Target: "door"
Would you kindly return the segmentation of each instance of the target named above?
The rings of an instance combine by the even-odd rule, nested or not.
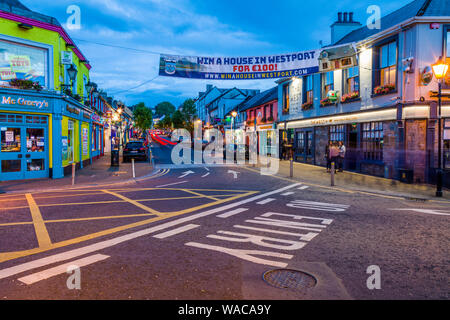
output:
[[[25,116],[25,124],[17,125],[0,124],[1,130],[0,139],[1,143],[0,156],[0,180],[17,180],[41,178],[48,177],[49,173],[48,145],[47,117],[35,116]],[[16,122],[22,122],[16,119],[22,116],[15,116]]]
[[[19,126],[7,125],[9,126],[2,126],[1,131],[0,168],[0,180],[14,180],[23,179],[24,155],[26,149],[24,146],[24,131],[23,127]]]
[[[348,130],[348,141],[346,147],[345,164],[345,168],[348,170],[352,171],[356,170],[357,157],[358,153],[358,134],[357,125],[349,125]]]

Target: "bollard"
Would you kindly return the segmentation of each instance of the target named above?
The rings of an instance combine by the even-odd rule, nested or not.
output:
[[[335,186],[335,162],[332,162],[331,165],[331,186]]]
[[[75,175],[76,163],[74,163],[76,162],[72,163],[72,186],[75,185]]]
[[[132,168],[133,178],[135,178],[135,160],[136,159],[132,158]]]
[[[292,158],[290,160],[290,177],[293,178],[293,174],[294,170],[293,165],[294,162]]]

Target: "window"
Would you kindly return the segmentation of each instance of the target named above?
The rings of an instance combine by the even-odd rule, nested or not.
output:
[[[45,140],[44,129],[40,129],[28,128],[26,129],[27,147],[27,151],[28,153],[33,152],[44,152],[45,150]]]
[[[49,50],[26,45],[3,40],[0,40],[0,85],[9,85],[9,81],[13,79],[25,79],[37,82],[44,87],[48,87],[48,65],[47,61],[48,51]]]
[[[6,128],[6,130],[2,129],[1,134],[1,152],[20,152],[21,150],[21,129],[19,128]]]
[[[303,78],[305,84],[304,87],[305,92],[304,99],[303,103],[313,103],[313,76],[311,75]]]
[[[344,142],[345,140],[345,125],[339,125],[335,126],[331,126],[329,129],[329,140],[333,142],[340,142],[340,141]]]
[[[285,84],[284,86],[283,84],[283,113],[289,113],[289,106],[290,108],[289,102],[290,104],[289,97],[289,84]]]
[[[305,152],[305,133],[303,132],[299,132],[297,135],[297,153],[302,154],[306,153]]]
[[[394,41],[382,46],[379,48],[380,78],[380,86],[390,85],[394,85],[395,87],[396,81],[397,59],[397,45],[396,41]]]
[[[347,95],[348,94],[359,92],[359,68],[360,67],[356,66],[344,70],[345,79],[344,86],[344,91]]]
[[[325,73],[322,76],[323,85],[322,98],[325,98],[327,95],[329,91],[334,90],[334,72],[332,71]]]
[[[381,122],[372,122],[370,123],[364,123],[362,126],[362,143],[363,155],[365,160],[369,160],[382,161],[383,159],[383,146],[384,142],[383,123]]]

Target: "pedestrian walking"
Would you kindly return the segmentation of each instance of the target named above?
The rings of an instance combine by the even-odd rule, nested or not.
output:
[[[327,172],[331,172],[331,165],[330,148],[332,147],[332,143],[330,140],[326,146],[325,151],[325,159],[327,163],[326,168],[327,168]]]
[[[343,172],[344,160],[345,160],[346,148],[343,142],[341,140],[339,143],[339,155],[338,159],[339,167],[339,172]]]
[[[337,144],[333,142],[330,148],[330,159],[332,164],[334,161],[335,167],[335,173],[337,172],[336,169],[337,162],[339,157],[339,149]]]

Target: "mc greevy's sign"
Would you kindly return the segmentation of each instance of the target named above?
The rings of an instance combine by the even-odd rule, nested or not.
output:
[[[49,106],[49,102],[45,100],[32,99],[28,98],[20,97],[5,96],[1,96],[0,104],[3,105],[20,106],[37,108],[38,109],[48,108]]]

